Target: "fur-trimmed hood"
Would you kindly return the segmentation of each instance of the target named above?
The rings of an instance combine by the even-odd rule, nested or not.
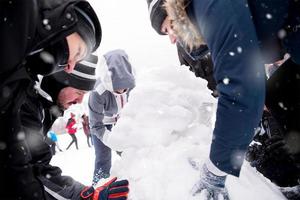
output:
[[[173,29],[178,38],[183,42],[183,44],[191,50],[197,48],[202,44],[204,44],[204,42],[201,35],[198,30],[189,18],[186,12],[186,8],[190,2],[190,0],[165,0],[164,7],[166,10],[168,15],[172,21]]]

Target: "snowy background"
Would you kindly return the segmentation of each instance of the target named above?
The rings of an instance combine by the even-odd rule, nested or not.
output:
[[[111,174],[120,178],[127,178],[130,183],[130,200],[177,200],[201,199],[201,196],[191,197],[190,192],[193,185],[199,178],[199,171],[197,167],[207,159],[215,116],[216,100],[210,96],[210,92],[206,87],[206,81],[195,77],[186,67],[179,65],[175,46],[171,45],[167,36],[159,36],[151,27],[148,13],[146,0],[96,0],[91,1],[100,19],[103,31],[102,40],[98,53],[100,55],[114,49],[123,49],[128,53],[130,60],[136,71],[137,86],[131,93],[128,103],[125,107],[117,124],[113,129],[109,143],[114,150],[123,151],[122,157],[113,154],[113,165]],[[87,146],[86,138],[81,128],[77,133],[79,144],[79,151],[73,146],[68,151],[64,151],[72,138],[66,134],[62,134],[58,136],[60,147],[64,150],[53,157],[52,164],[61,167],[65,175],[70,175],[75,179],[87,185],[91,185],[94,163],[94,149]],[[284,198],[276,187],[246,163],[242,167],[240,179],[228,176],[227,183],[228,191],[232,200],[275,200]],[[78,119],[84,112],[88,113],[87,108],[87,94],[82,105],[72,106],[55,126],[67,120],[70,111],[74,112]],[[191,162],[195,163],[196,167],[192,167]],[[81,123],[77,123],[80,128]]]

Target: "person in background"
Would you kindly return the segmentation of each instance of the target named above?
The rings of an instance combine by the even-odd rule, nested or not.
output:
[[[53,200],[57,199],[104,200],[126,199],[128,192],[128,180],[118,181],[114,177],[111,180],[94,187],[88,187],[68,176],[63,176],[61,169],[50,164],[52,157],[51,149],[45,140],[45,136],[50,129],[57,118],[63,116],[64,111],[68,109],[70,105],[81,103],[85,94],[93,89],[96,81],[95,75],[95,71],[97,60],[96,56],[92,55],[76,65],[73,72],[69,74],[63,71],[52,75],[43,77],[41,81],[40,87],[36,87],[36,92],[34,96],[30,96],[20,111],[22,122],[24,128],[25,140],[28,145],[28,150],[26,153],[28,161],[19,167],[15,176],[25,185],[18,185],[22,188],[11,188],[10,192],[7,196],[0,196],[4,199]],[[16,190],[18,193],[10,193]],[[27,173],[22,173],[25,169]]]
[[[82,120],[82,125],[85,136],[86,134],[88,147],[91,147],[90,142],[91,139],[91,143],[93,146],[93,140],[92,142],[91,136],[89,124],[89,117],[85,114],[84,114],[81,116]]]
[[[60,147],[59,148],[58,139],[56,133],[52,130],[50,130],[49,132],[48,130],[47,137],[49,139],[48,141],[50,140],[49,144],[51,148],[52,154],[53,155],[57,154],[56,153],[56,146],[61,153],[62,151]]]
[[[108,177],[110,175],[111,161],[111,149],[106,144],[109,138],[111,129],[117,122],[120,112],[127,102],[130,91],[135,87],[135,80],[132,67],[127,54],[124,50],[117,49],[106,53],[102,58],[100,66],[100,79],[97,80],[96,89],[90,93],[89,100],[88,102],[90,127],[95,150],[95,166],[93,178],[93,184],[97,183],[100,179]]]
[[[70,148],[73,143],[75,143],[76,148],[78,151],[78,143],[76,135],[75,135],[77,131],[75,116],[75,114],[71,112],[70,115],[70,117],[67,122],[66,127],[67,133],[71,136],[72,140],[66,149],[67,151]]]
[[[205,44],[211,52],[211,57],[214,64],[213,75],[217,83],[218,99],[217,115],[209,157],[203,166],[200,179],[194,186],[192,190],[193,196],[208,190],[205,195],[207,199],[222,196],[224,200],[229,198],[225,185],[227,175],[239,176],[246,150],[253,137],[254,131],[261,118],[264,106],[265,86],[265,77],[264,64],[271,63],[282,59],[285,53],[289,53],[293,62],[300,64],[299,38],[300,34],[297,27],[299,23],[299,2],[290,0],[291,1],[239,1],[235,0],[230,2],[203,0],[205,1],[187,0],[167,0],[163,1],[157,0],[148,0],[148,6],[153,28],[158,32],[168,34],[173,44],[178,40],[187,49],[191,51]],[[154,12],[163,5],[167,18]],[[164,24],[162,29],[158,24]]]
[[[197,48],[191,49],[183,44],[183,40],[178,37],[174,32],[171,27],[171,20],[163,6],[165,1],[163,0],[154,1],[150,0],[147,0],[149,11],[151,7],[150,17],[152,26],[157,33],[161,35],[168,35],[171,43],[176,44],[178,56],[181,65],[185,65],[188,66],[190,71],[194,73],[196,77],[204,78],[207,82],[207,86],[212,92],[212,96],[217,97],[218,95],[216,87],[216,82],[213,76],[213,64],[209,50],[206,44],[202,44]],[[192,34],[195,31],[191,31]]]
[[[300,73],[300,66],[292,61],[289,57],[288,59],[268,66],[270,73],[267,74],[269,78],[267,82],[265,108],[260,125],[254,137],[254,142],[252,142],[248,148],[246,155],[246,160],[262,174],[278,186],[287,199],[291,200],[300,199],[300,135],[299,116],[300,112],[299,107],[300,95],[294,92],[300,90],[298,77]]]

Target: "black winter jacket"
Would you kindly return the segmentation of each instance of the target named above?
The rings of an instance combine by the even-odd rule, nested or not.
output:
[[[15,196],[23,195],[25,190],[29,197],[25,195],[20,199],[42,199],[39,190],[27,190],[25,185],[30,185],[35,188],[40,186],[38,182],[34,177],[34,173],[30,168],[31,154],[27,144],[25,131],[22,122],[21,110],[26,105],[27,99],[32,93],[34,83],[36,79],[36,74],[28,70],[27,59],[41,49],[73,32],[77,21],[77,17],[74,8],[74,4],[81,4],[90,5],[84,0],[58,0],[54,1],[42,0],[0,0],[0,7],[0,44],[0,131],[0,199],[8,199],[3,196],[9,192],[11,199],[16,199]],[[26,177],[23,182],[19,177]]]
[[[26,102],[22,105],[20,113],[22,126],[24,131],[25,140],[24,144],[28,146],[27,157],[24,161],[24,155],[19,154],[17,160],[23,160],[23,166],[20,166],[13,172],[17,174],[14,177],[19,184],[12,189],[16,195],[13,197],[11,191],[8,195],[7,198],[17,199],[15,198],[28,199],[45,199],[49,200],[62,198],[69,199],[80,199],[80,193],[85,186],[80,183],[75,181],[70,177],[61,175],[62,171],[57,167],[52,166],[49,164],[52,157],[51,150],[45,139],[47,133],[58,116],[62,115],[61,110],[55,105],[38,94],[32,89],[30,96],[27,97]]]

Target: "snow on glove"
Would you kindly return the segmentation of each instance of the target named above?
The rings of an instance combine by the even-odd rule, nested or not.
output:
[[[129,186],[128,188],[129,183],[128,180],[126,180],[116,181],[117,177],[112,178],[112,179],[101,186],[95,189],[92,187],[93,186],[84,188],[81,193],[81,198],[84,200],[127,200],[127,198],[129,191]]]
[[[202,172],[200,180],[193,186],[192,191],[192,195],[194,196],[200,194],[204,194],[205,198],[205,200],[212,200],[210,199],[217,200],[229,200],[227,189],[225,188],[225,184],[226,176],[217,176],[210,172],[207,168],[205,164],[204,164],[202,168]]]

